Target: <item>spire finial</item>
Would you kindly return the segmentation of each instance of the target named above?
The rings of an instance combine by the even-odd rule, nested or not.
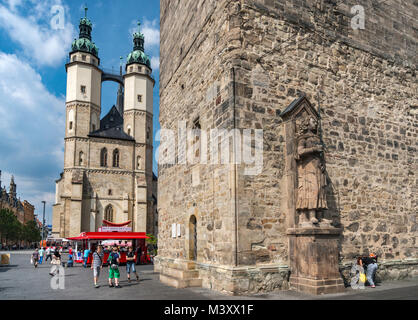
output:
[[[137,23],[138,27],[138,33],[140,33],[140,29],[141,23],[139,19]]]
[[[85,18],[87,18],[87,14],[88,8],[86,3],[84,7],[85,13]]]

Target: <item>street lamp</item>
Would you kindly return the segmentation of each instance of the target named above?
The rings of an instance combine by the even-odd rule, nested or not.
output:
[[[42,240],[44,240],[45,226],[45,209],[46,201],[42,201],[43,205],[43,217],[42,232]]]

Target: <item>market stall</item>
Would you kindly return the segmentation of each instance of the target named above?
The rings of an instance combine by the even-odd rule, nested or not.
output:
[[[77,237],[67,238],[75,243],[75,250],[74,259],[75,263],[83,263],[83,253],[85,249],[89,249],[90,253],[86,264],[91,264],[92,260],[92,254],[98,245],[102,245],[104,249],[104,254],[103,261],[106,262],[112,246],[117,245],[119,249],[120,257],[120,264],[126,264],[126,255],[129,246],[132,246],[137,255],[137,264],[146,264],[150,262],[150,258],[147,251],[146,240],[148,238],[144,232],[131,232],[129,227],[126,226],[130,223],[130,221],[120,224],[113,223],[103,220],[104,227],[99,228],[99,232],[83,232]]]

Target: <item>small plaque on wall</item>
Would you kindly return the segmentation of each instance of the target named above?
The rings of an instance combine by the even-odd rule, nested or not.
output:
[[[176,238],[176,237],[177,229],[176,231],[177,227],[176,229],[176,224],[172,224],[172,238]]]

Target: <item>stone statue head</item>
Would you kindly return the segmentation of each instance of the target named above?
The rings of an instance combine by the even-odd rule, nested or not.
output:
[[[316,134],[317,133],[318,125],[318,121],[313,117],[309,115],[302,118],[298,124],[297,122],[297,129],[298,135],[304,135],[310,133]]]

